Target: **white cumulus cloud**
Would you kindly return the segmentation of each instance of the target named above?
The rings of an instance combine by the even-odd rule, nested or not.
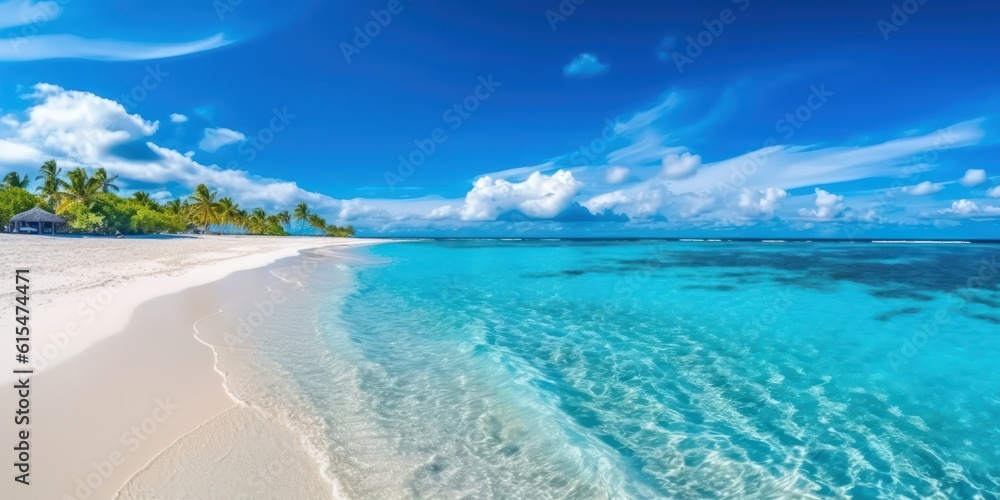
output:
[[[1000,207],[991,206],[989,205],[980,207],[971,200],[962,199],[952,203],[950,208],[938,211],[940,213],[961,216],[993,216],[1000,215]]]
[[[455,218],[459,217],[459,211],[455,209],[452,205],[448,205],[433,209],[426,218],[433,220],[439,220],[444,219]]]
[[[591,212],[595,214],[611,210],[616,213],[623,214],[631,218],[647,218],[662,215],[661,210],[668,201],[676,200],[676,196],[669,192],[665,186],[641,183],[624,189],[596,195],[581,204]],[[700,202],[689,200],[689,206],[682,210],[689,214],[693,212],[692,208],[696,208],[699,213],[704,211],[695,205]],[[701,196],[692,192],[690,196],[697,197]]]
[[[179,184],[181,193],[203,182],[248,206],[287,207],[298,202],[307,202],[319,209],[337,209],[341,202],[324,195],[303,190],[293,182],[257,177],[245,171],[200,164],[187,154],[156,145],[150,138],[157,132],[159,123],[146,120],[137,114],[130,114],[121,104],[88,92],[69,90],[53,85],[41,83],[32,87],[32,92],[23,97],[35,103],[22,113],[5,115],[0,132],[0,173],[8,166],[37,166],[43,161],[54,158],[63,169],[104,167],[113,175],[120,175],[123,181],[136,181],[160,185]],[[143,140],[151,153],[149,159],[127,159],[112,153],[116,145]]]
[[[986,181],[986,174],[985,170],[979,169],[968,169],[959,182],[966,187],[973,187]]]
[[[787,197],[787,192],[778,188],[768,188],[765,190],[753,190],[744,188],[740,194],[738,205],[743,210],[745,214],[752,217],[763,216],[773,217],[774,213],[779,201]]]
[[[18,166],[36,165],[42,162],[46,159],[44,154],[36,148],[13,141],[0,139],[0,163]]]
[[[517,209],[529,217],[540,218],[551,218],[563,211],[582,188],[582,184],[574,178],[569,170],[560,170],[549,176],[536,172],[520,183],[513,183],[503,179],[494,179],[487,175],[476,180],[472,189],[466,195],[465,204],[459,211],[462,220],[494,221],[500,214]]]
[[[969,215],[980,211],[975,203],[966,199],[962,199],[952,203],[951,208],[943,210],[940,212],[958,215]]]
[[[188,117],[185,115],[177,113],[174,113],[170,115],[171,122],[176,123],[184,123],[188,121]]]
[[[584,202],[583,206],[587,208],[591,213],[600,213],[631,201],[628,195],[623,191],[620,190],[598,195]]]
[[[708,192],[705,191],[697,193],[692,193],[684,197],[685,203],[680,210],[680,215],[685,218],[693,217],[710,212],[716,208],[717,198]]]
[[[822,220],[829,220],[837,216],[843,210],[843,206],[842,202],[844,197],[840,195],[835,195],[819,188],[816,188],[815,209],[800,209],[799,214],[806,217],[811,217]]]
[[[1000,185],[999,185],[992,188],[987,191],[987,196],[993,198],[1000,198]]]
[[[563,68],[564,75],[568,77],[584,78],[597,76],[604,73],[610,69],[610,66],[601,62],[596,55],[588,53],[582,53]]]
[[[605,174],[605,181],[609,184],[615,185],[616,184],[620,184],[628,179],[631,173],[629,168],[620,166],[613,166],[606,169]]]
[[[901,188],[904,193],[915,196],[922,196],[936,193],[944,189],[944,185],[930,182],[931,181],[925,181],[915,185]]]
[[[120,103],[85,92],[66,90],[58,86],[40,83],[33,87],[34,92],[24,97],[41,102],[27,111],[27,121],[19,124],[16,131],[17,141],[23,145],[30,145],[54,154],[73,156],[85,162],[94,160],[115,145],[134,139],[152,135],[158,130],[159,123],[146,121],[139,115],[129,114]]]
[[[680,155],[673,154],[665,156],[662,161],[663,167],[663,175],[668,178],[673,179],[681,179],[692,176],[702,164],[700,155],[693,155],[689,153],[684,153]]]

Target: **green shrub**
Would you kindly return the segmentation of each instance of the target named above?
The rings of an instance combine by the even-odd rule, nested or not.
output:
[[[140,208],[131,219],[131,232],[142,234],[171,233],[179,233],[184,231],[186,227],[186,223],[181,216],[162,213],[149,208]]]
[[[91,211],[87,206],[81,203],[75,203],[60,215],[67,220],[68,226],[72,231],[90,233],[101,227],[104,223],[104,217]]]
[[[22,188],[8,187],[0,190],[0,226],[6,226],[12,217],[39,205],[41,203],[41,199]]]

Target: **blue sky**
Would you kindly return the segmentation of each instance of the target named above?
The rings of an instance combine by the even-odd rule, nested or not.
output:
[[[696,3],[593,0],[527,2],[295,1],[265,4],[235,0],[124,2],[0,1],[0,171],[31,171],[51,157],[67,168],[102,166],[120,175],[127,191],[145,190],[162,199],[185,195],[203,181],[251,208],[286,209],[303,200],[334,221],[356,225],[364,235],[628,236],[996,238],[1000,227],[1000,175],[997,115],[1000,111],[1000,41],[994,25],[1000,6],[989,2],[890,1],[770,2],[731,0]]]

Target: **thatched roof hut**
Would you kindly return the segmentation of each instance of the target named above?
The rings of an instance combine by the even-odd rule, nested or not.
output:
[[[45,232],[44,229],[48,224],[51,233],[55,233],[57,225],[66,224],[66,220],[41,208],[36,207],[14,216],[9,221],[11,232],[20,232],[22,228],[33,228],[40,233]]]
[[[10,222],[52,223],[58,223],[63,224],[67,222],[64,219],[45,210],[37,207],[36,207],[14,216],[10,220]]]

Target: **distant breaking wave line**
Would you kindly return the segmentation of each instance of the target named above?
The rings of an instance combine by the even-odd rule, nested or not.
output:
[[[958,240],[954,241],[945,241],[923,240],[874,240],[870,243],[889,244],[971,244],[971,241],[962,241]]]

